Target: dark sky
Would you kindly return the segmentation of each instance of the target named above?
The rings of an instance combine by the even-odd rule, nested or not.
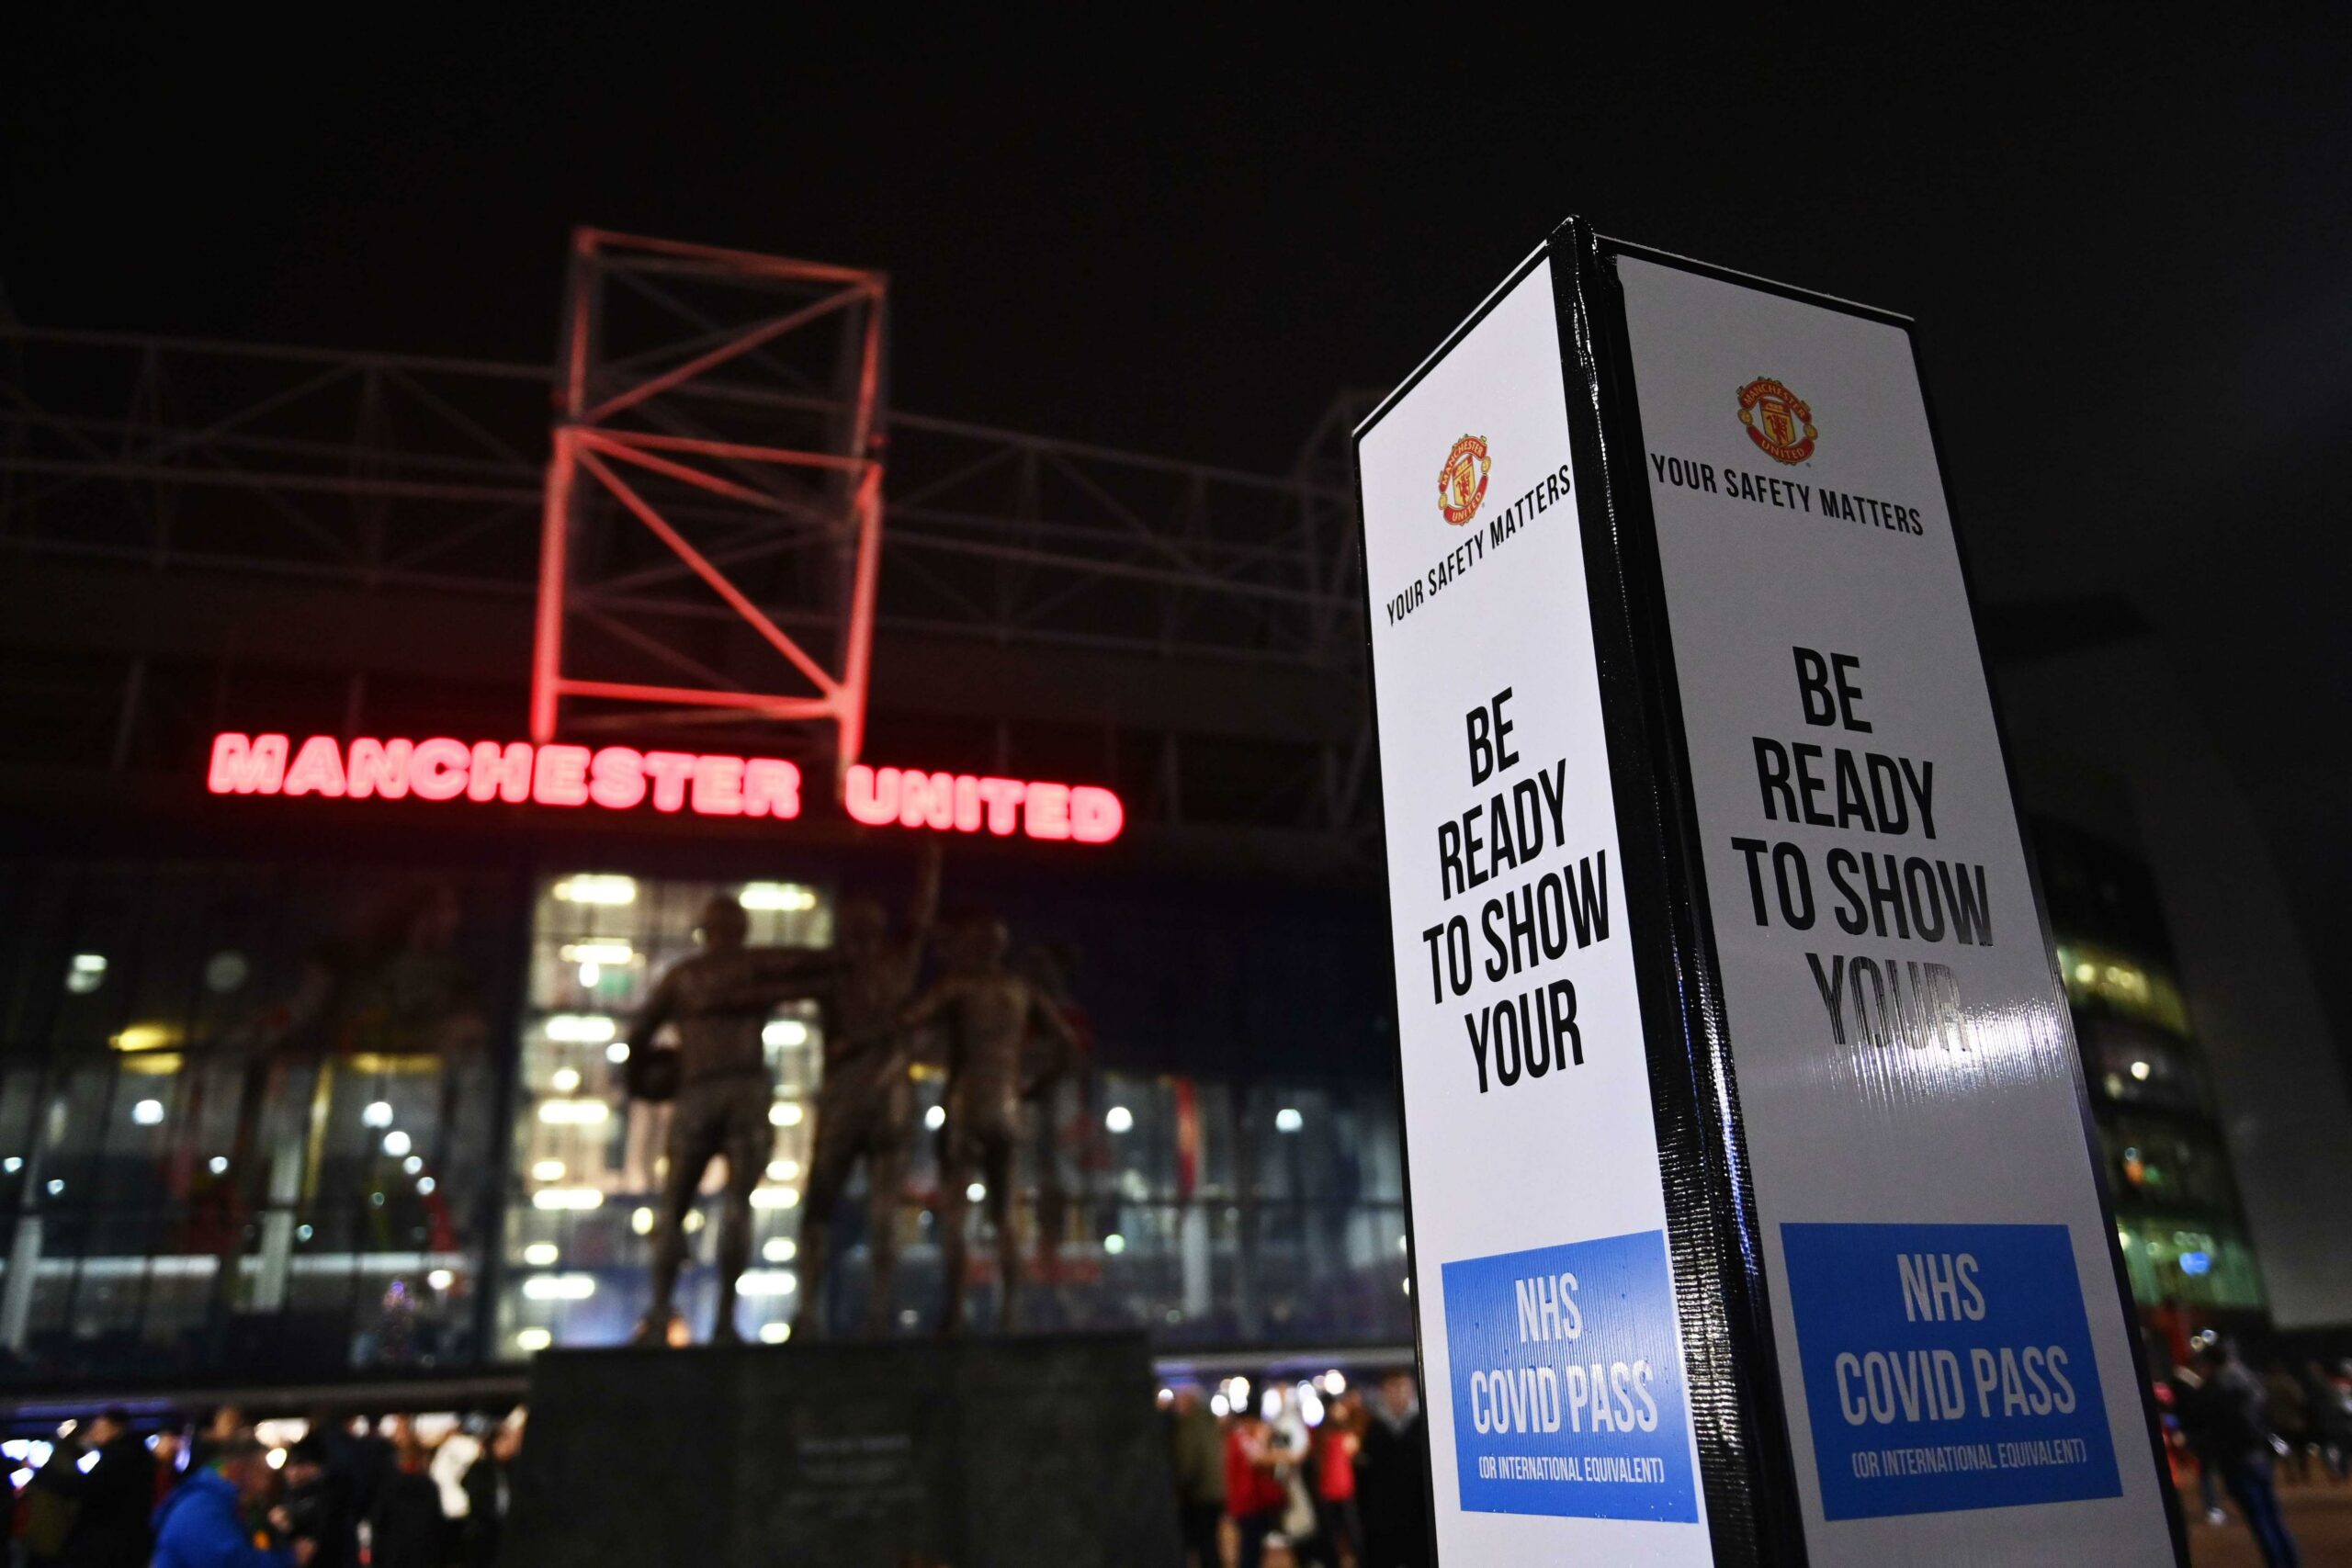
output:
[[[565,231],[577,221],[886,268],[894,276],[894,395],[907,408],[1244,467],[1281,468],[1338,388],[1393,384],[1561,214],[1580,210],[1611,232],[1916,313],[1980,586],[1996,599],[2120,591],[2159,628],[2207,723],[2270,822],[2324,974],[2352,936],[2340,889],[2352,880],[2352,676],[2340,601],[2352,570],[2352,28],[2324,9],[2270,34],[2238,14],[2116,8],[2023,33],[1978,10],[1950,32],[1863,30],[1834,14],[1784,6],[1745,31],[1701,15],[1650,37],[1512,34],[1440,9],[1381,61],[1332,53],[1329,38],[1233,25],[1211,36],[940,37],[910,12],[890,36],[848,41],[790,24],[738,31],[638,6],[616,17],[231,39],[214,25],[169,35],[119,16],[99,32],[42,38],[17,21],[0,107],[0,285],[26,321],[534,359],[550,355]]]

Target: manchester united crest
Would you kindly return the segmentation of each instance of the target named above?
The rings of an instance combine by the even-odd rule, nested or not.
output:
[[[1738,389],[1738,418],[1754,445],[1780,463],[1794,464],[1805,461],[1813,455],[1818,433],[1812,421],[1810,407],[1782,382],[1761,377]]]
[[[1438,487],[1442,511],[1448,525],[1467,524],[1476,513],[1486,493],[1491,465],[1487,441],[1481,436],[1464,434],[1452,447],[1440,472]]]

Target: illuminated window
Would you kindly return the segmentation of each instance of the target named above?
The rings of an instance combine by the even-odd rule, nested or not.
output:
[[[2186,1038],[2191,1033],[2187,1007],[2175,981],[2162,971],[2153,970],[2121,953],[2091,943],[2068,942],[2057,949],[2061,973],[2070,1001],[2079,1006],[2096,1002]]]
[[[549,1346],[611,1344],[627,1336],[640,1310],[664,1167],[666,1111],[628,1100],[623,1071],[635,1049],[666,1048],[671,1038],[630,1039],[630,1022],[667,971],[699,952],[696,929],[712,897],[733,897],[745,908],[752,946],[826,947],[831,941],[832,899],[811,879],[708,883],[605,871],[557,873],[543,879],[533,907],[526,1014],[516,1073],[514,1170],[520,1177],[507,1219],[526,1265],[544,1270],[563,1260],[565,1272],[506,1277],[499,1289],[497,1345],[519,1355],[522,1333],[537,1330]],[[806,1113],[822,1062],[822,1020],[813,1003],[782,1007],[761,1029],[763,1053],[777,1086],[771,1155],[756,1191],[753,1244],[763,1265],[789,1262],[797,1251],[801,1174],[808,1167],[812,1120]],[[686,1224],[695,1239],[676,1303],[700,1329],[712,1283],[705,1237],[717,1215],[716,1167]],[[747,1304],[743,1331],[756,1332],[761,1314]]]

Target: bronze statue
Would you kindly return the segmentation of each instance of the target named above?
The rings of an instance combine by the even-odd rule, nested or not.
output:
[[[729,1170],[717,1242],[718,1296],[711,1343],[739,1343],[741,1337],[734,1317],[738,1281],[751,1259],[751,1197],[775,1146],[770,1112],[775,1099],[762,1036],[776,1004],[819,994],[838,965],[833,953],[817,949],[747,948],[748,919],[737,899],[724,895],[710,898],[701,918],[704,950],[668,970],[628,1028],[632,1066],[651,1051],[654,1034],[665,1021],[676,1026],[678,1084],[667,1145],[667,1167],[655,1231],[651,1301],[631,1340],[637,1344],[662,1343],[671,1317],[675,1281],[685,1250],[684,1222],[709,1160],[724,1154]]]
[[[909,1075],[908,1029],[900,1017],[913,993],[938,902],[940,856],[936,841],[927,842],[906,930],[893,941],[885,909],[871,897],[850,901],[840,912],[836,940],[840,963],[828,991],[823,1071],[818,1092],[816,1127],[799,1239],[801,1291],[794,1334],[804,1338],[824,1332],[821,1288],[831,1261],[831,1214],[857,1161],[865,1161],[869,1195],[870,1284],[865,1327],[869,1337],[888,1334],[896,1259],[896,1216],[911,1152],[913,1111]]]
[[[946,1024],[948,1080],[942,1180],[943,1247],[948,1295],[944,1329],[958,1332],[965,1323],[965,1254],[969,1184],[976,1177],[985,1184],[984,1201],[994,1230],[1001,1286],[998,1326],[1008,1331],[1014,1324],[1018,1291],[1018,1247],[1011,1215],[1012,1185],[1023,1101],[1058,1079],[1079,1055],[1079,1043],[1067,1020],[1036,985],[1004,965],[1010,937],[1001,919],[980,915],[959,922],[948,945],[949,968],[904,1015],[910,1026],[939,1020]],[[1031,1050],[1034,1036],[1043,1049]]]

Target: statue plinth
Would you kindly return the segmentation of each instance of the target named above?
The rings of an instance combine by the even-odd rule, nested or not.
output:
[[[610,1562],[865,1568],[924,1552],[966,1568],[1177,1568],[1179,1546],[1167,1450],[1155,1405],[1156,1377],[1140,1335],[993,1337],[948,1341],[543,1351],[532,1363],[529,1430],[516,1472],[505,1562],[529,1568]]]

